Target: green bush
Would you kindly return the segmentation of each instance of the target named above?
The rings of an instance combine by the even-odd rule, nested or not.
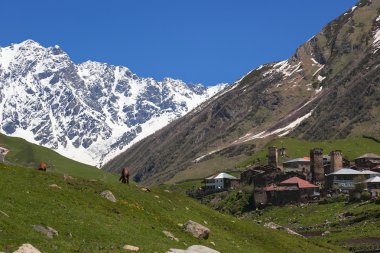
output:
[[[362,192],[361,195],[361,200],[366,201],[371,199],[371,193],[369,192]]]

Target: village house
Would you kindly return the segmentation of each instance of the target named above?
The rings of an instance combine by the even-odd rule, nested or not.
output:
[[[269,203],[279,205],[288,204],[286,203],[306,202],[315,198],[319,198],[320,194],[319,191],[319,187],[307,181],[297,177],[292,177],[288,179],[283,181],[282,181],[277,185],[272,185],[259,189],[260,188],[255,189],[254,193],[255,205],[263,205]]]
[[[355,160],[354,159],[356,168],[361,169],[371,169],[377,167],[379,164],[380,166],[380,156],[376,154],[372,153],[367,153],[363,155],[359,157],[358,156]]]
[[[326,176],[326,182],[325,184],[327,188],[333,189],[337,189],[347,193],[355,188],[355,184],[354,179],[359,176],[363,176],[367,179],[380,175],[380,173],[368,170],[364,170],[362,171],[356,170],[349,168],[343,168],[327,175]]]
[[[0,163],[4,163],[5,161],[5,157],[9,151],[8,149],[1,147],[0,148]]]
[[[258,166],[252,167],[244,171],[240,174],[240,181],[242,184],[259,186],[263,186],[269,183],[273,180],[270,179],[271,176],[269,175],[273,175],[280,171],[278,168],[273,167],[269,165],[262,165]]]
[[[376,198],[380,196],[380,176],[374,176],[376,177],[371,177],[363,182],[367,184],[367,188],[370,193],[371,193],[372,197],[374,197]]]
[[[307,179],[311,179],[310,166],[310,157],[304,157],[302,158],[297,158],[293,159],[283,162],[283,170],[285,173],[288,172],[297,172],[303,174]]]
[[[239,179],[229,174],[225,173],[220,173],[218,174],[217,174],[207,178],[206,177],[204,181],[205,185],[205,190],[222,190],[231,188],[231,187],[236,185],[239,183]]]

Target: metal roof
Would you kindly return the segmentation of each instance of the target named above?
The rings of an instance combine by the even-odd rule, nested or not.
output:
[[[380,156],[376,154],[372,153],[367,153],[361,156],[356,158],[356,159],[367,158],[371,158],[380,159]]]
[[[373,177],[364,181],[364,182],[369,183],[380,183],[380,176],[376,176],[374,177]]]
[[[375,174],[379,174],[380,176],[380,173],[368,170],[360,171],[349,168],[343,168],[335,172],[329,174],[326,176],[335,175],[362,175]]]
[[[228,179],[236,179],[234,180],[239,179],[229,174],[225,173],[219,173],[219,174],[206,178],[207,179],[221,179],[225,178]]]

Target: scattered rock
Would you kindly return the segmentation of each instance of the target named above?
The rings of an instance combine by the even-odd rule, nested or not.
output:
[[[56,184],[52,184],[48,186],[52,188],[63,189],[61,187]]]
[[[185,231],[189,232],[195,237],[201,239],[206,239],[208,238],[210,233],[210,229],[196,222],[190,220],[184,224],[183,227]]]
[[[112,202],[117,202],[116,198],[115,197],[112,193],[111,191],[107,190],[102,192],[101,191],[100,195],[105,198]]]
[[[164,192],[170,193],[172,192],[168,190],[164,190]]]
[[[150,192],[150,189],[148,188],[143,187],[140,189],[144,192]]]
[[[281,230],[285,230],[287,233],[303,237],[302,235],[286,227],[281,226],[276,224],[272,222],[268,222],[270,223],[265,223],[264,226],[265,227],[272,229]]]
[[[17,250],[12,253],[41,253],[40,251],[30,244],[26,243],[28,244],[24,244],[20,246],[18,250]]]
[[[123,248],[124,250],[131,251],[135,251],[135,252],[139,251],[139,247],[130,245],[124,245]]]
[[[93,179],[88,180],[91,182],[97,182],[99,180]]]
[[[157,195],[155,195],[155,198],[159,199],[160,197]]]
[[[46,227],[42,225],[33,225],[33,229],[36,231],[41,233],[44,234],[50,238],[53,238],[54,236],[58,236],[58,231],[56,231],[56,230],[52,228],[47,226],[48,227]]]
[[[174,240],[178,242],[179,242],[179,239],[174,236],[171,232],[167,231],[163,230],[165,231],[162,231],[169,239]]]
[[[192,246],[191,246],[185,250],[177,249],[171,249],[165,253],[220,253],[220,252],[202,245],[194,245]]]
[[[322,233],[321,236],[325,236],[331,233],[330,231],[326,231]]]
[[[69,175],[66,175],[65,173],[64,177],[64,181],[74,180],[75,178]]]

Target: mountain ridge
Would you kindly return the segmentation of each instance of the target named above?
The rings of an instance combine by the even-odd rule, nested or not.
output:
[[[0,49],[0,131],[8,135],[21,137],[31,142],[51,148],[64,155],[78,161],[98,166],[140,139],[156,131],[171,121],[185,114],[224,88],[225,84],[208,87],[198,84],[187,84],[180,80],[165,77],[161,82],[151,78],[142,78],[133,73],[129,68],[91,61],[87,61],[79,64],[72,62],[68,54],[58,46],[45,48],[33,40],[26,41],[6,47]]]

